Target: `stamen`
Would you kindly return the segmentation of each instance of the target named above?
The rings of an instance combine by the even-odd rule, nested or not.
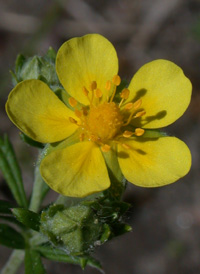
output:
[[[133,103],[133,105],[134,109],[138,109],[141,105],[142,103],[142,99],[138,99],[137,101]]]
[[[134,134],[137,136],[142,136],[144,134],[145,130],[141,128],[136,128]]]
[[[114,85],[114,89],[111,97],[110,102],[112,102],[114,98],[116,92],[117,86],[119,86],[121,82],[121,79],[119,75],[115,75],[112,80],[112,81]]]
[[[97,84],[96,81],[92,81],[90,87],[91,91],[93,91],[97,88]]]
[[[87,87],[83,87],[82,90],[85,96],[88,97],[89,91],[85,88]]]
[[[68,101],[70,105],[70,106],[75,107],[77,105],[77,101],[72,97],[71,96],[68,100]]]
[[[115,86],[119,86],[121,82],[121,79],[119,75],[115,75],[112,80],[112,81]]]
[[[130,93],[129,89],[125,88],[124,88],[121,93],[120,96],[122,98],[126,100],[127,99],[128,99]]]
[[[111,87],[112,84],[110,80],[109,79],[106,83],[105,88],[107,91],[110,91]]]
[[[135,118],[141,117],[145,115],[147,113],[144,111],[140,111],[139,113],[138,111],[134,117]]]
[[[111,148],[112,147],[106,144],[102,146],[101,145],[101,150],[104,152],[108,152]]]
[[[119,104],[119,107],[121,107],[122,103],[127,99],[128,99],[130,92],[126,87],[125,89],[123,89],[120,95],[120,96],[122,99]]]
[[[76,116],[79,118],[82,116],[82,112],[79,110],[77,109],[74,111]]]
[[[77,124],[77,122],[74,118],[70,117],[69,116],[69,121],[72,123]]]
[[[130,131],[124,131],[123,136],[123,137],[127,138],[131,137],[134,133]]]
[[[133,103],[127,103],[124,108],[127,110],[128,110],[132,109],[133,105]]]
[[[95,93],[95,97],[97,98],[101,98],[103,94],[101,90],[97,88],[94,93]]]

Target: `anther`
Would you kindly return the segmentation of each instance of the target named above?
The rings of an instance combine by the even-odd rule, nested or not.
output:
[[[127,138],[131,137],[134,133],[130,131],[124,131],[123,136],[123,137]]]
[[[90,85],[91,92],[92,91],[93,91],[97,88],[97,84],[96,81],[92,81]]]
[[[82,112],[80,110],[76,109],[74,112],[77,117],[80,118],[82,116]]]
[[[139,111],[141,112],[137,112],[134,117],[135,118],[141,117],[145,115],[147,113],[144,111]]]
[[[106,145],[101,146],[101,150],[104,152],[108,152],[111,148],[109,145],[105,144]]]
[[[70,117],[69,116],[69,121],[72,123],[77,124],[77,122],[74,118]]]
[[[109,91],[111,88],[112,83],[111,82],[109,79],[106,83],[105,88],[105,89]]]
[[[130,92],[127,88],[124,88],[121,93],[120,96],[122,98],[126,100],[127,99],[128,99]]]
[[[115,86],[119,86],[121,82],[121,79],[119,75],[115,75],[112,80],[112,81]]]
[[[138,109],[141,105],[142,103],[142,99],[138,99],[137,101],[133,103],[133,105],[134,109]]]
[[[96,99],[97,98],[101,98],[102,96],[103,95],[101,90],[97,88],[94,92],[95,94]]]
[[[141,128],[136,128],[134,134],[137,136],[142,136],[144,134],[145,130]]]
[[[85,116],[89,113],[88,112],[86,107],[82,107],[82,111],[84,116]]]
[[[75,107],[77,105],[77,101],[72,97],[71,96],[68,100],[68,101],[70,105],[70,106]]]
[[[133,103],[127,103],[124,108],[127,110],[128,110],[132,109],[133,105]]]

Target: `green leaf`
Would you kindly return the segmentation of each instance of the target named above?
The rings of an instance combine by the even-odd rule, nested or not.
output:
[[[6,181],[7,181],[9,187],[11,191],[19,206],[21,206],[27,208],[28,204],[25,193],[20,169],[12,145],[9,140],[7,136],[5,134],[4,139],[0,137],[0,169],[2,172]]]
[[[10,223],[16,224],[17,225],[21,228],[24,228],[24,226],[21,222],[17,221],[15,217],[14,216],[0,215],[0,219],[4,220]]]
[[[40,215],[29,210],[21,208],[13,208],[12,211],[13,213],[16,217],[18,221],[19,221],[26,226],[34,230],[39,231],[40,225]]]
[[[67,254],[62,250],[49,246],[38,246],[34,248],[42,255],[40,256],[42,256],[50,260],[67,263],[76,264],[80,265],[83,269],[86,265],[89,265],[100,270],[102,270],[102,267],[100,263],[95,259],[89,256],[84,256],[80,257],[76,256],[70,256]]]
[[[25,241],[22,235],[14,229],[8,225],[6,224],[0,224],[0,244],[4,245],[11,248],[18,249],[24,249],[25,247]]]
[[[46,272],[42,263],[40,255],[37,251],[30,249],[26,249],[25,256],[25,274],[45,274]]]
[[[10,202],[2,200],[0,200],[0,215],[1,213],[6,214],[12,214],[11,210],[9,209],[13,208],[13,204],[10,203]]]

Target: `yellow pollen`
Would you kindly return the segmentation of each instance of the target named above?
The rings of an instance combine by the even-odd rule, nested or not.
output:
[[[112,84],[110,80],[109,79],[106,83],[105,88],[106,90],[110,91],[111,87]]]
[[[106,145],[101,146],[101,150],[104,152],[108,152],[111,148],[109,145],[105,144]]]
[[[144,129],[140,128],[136,128],[134,134],[137,136],[142,136],[144,133],[145,132]]]
[[[144,111],[139,111],[141,112],[137,112],[134,117],[135,118],[141,117],[145,115],[147,113]]]
[[[89,113],[86,117],[86,124],[85,129],[88,136],[90,136],[90,139],[93,140],[95,139],[104,142],[111,139],[116,136],[119,132],[123,122],[123,118],[120,112],[118,105],[113,102],[107,103],[109,102],[105,102],[102,104],[100,104],[91,108]]]
[[[121,82],[121,79],[119,75],[115,75],[112,80],[112,81],[115,86],[119,86]]]
[[[131,137],[134,133],[130,131],[124,131],[123,136],[123,137],[127,138]]]
[[[93,92],[97,87],[97,85],[96,81],[92,81],[90,87],[90,88]]]
[[[77,105],[77,101],[72,97],[71,96],[68,100],[68,101],[70,105],[70,106],[75,107]]]
[[[128,110],[132,109],[133,105],[133,103],[127,103],[124,108],[127,110]]]
[[[140,107],[142,103],[142,99],[138,99],[137,101],[133,103],[133,106],[135,110],[139,108]]]
[[[127,99],[128,99],[130,92],[127,88],[124,88],[121,93],[120,96],[122,98],[126,100]]]
[[[77,124],[77,122],[74,118],[70,117],[69,116],[69,121],[72,123]]]
[[[82,112],[80,110],[76,109],[74,112],[77,117],[80,118],[82,116]]]
[[[101,90],[97,88],[94,93],[95,93],[95,97],[97,98],[101,98],[102,96],[103,95]]]

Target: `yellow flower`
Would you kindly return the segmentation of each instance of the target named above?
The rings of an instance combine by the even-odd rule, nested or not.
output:
[[[44,82],[37,80],[27,80],[20,83],[10,93],[6,107],[9,118],[20,130],[36,141],[47,143],[53,143],[61,141],[41,162],[40,171],[46,183],[53,189],[63,195],[81,197],[107,189],[111,185],[105,160],[109,153],[114,154],[117,168],[118,163],[125,178],[133,184],[144,187],[153,187],[162,186],[174,182],[188,173],[191,165],[191,155],[187,146],[179,139],[158,134],[153,129],[165,127],[179,118],[186,110],[190,101],[192,87],[189,80],[178,66],[168,60],[156,60],[146,64],[135,74],[130,83],[129,87],[122,90],[119,102],[115,102],[115,91],[121,80],[118,74],[118,61],[116,51],[110,42],[99,34],[91,34],[78,38],[74,38],[64,43],[59,50],[56,59],[56,70],[61,83],[70,96],[68,103],[71,109],[66,106]]]

